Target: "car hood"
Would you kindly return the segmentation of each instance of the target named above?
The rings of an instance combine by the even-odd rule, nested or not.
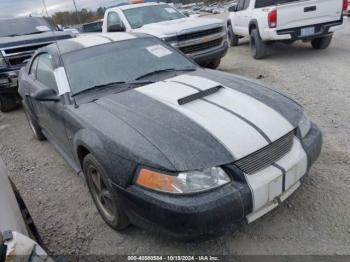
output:
[[[258,89],[256,84],[242,79],[233,83],[222,83],[214,81],[216,74],[209,71],[183,75],[125,92],[106,96],[94,102],[97,107],[93,109],[96,116],[108,116],[106,123],[111,122],[115,118],[121,119],[133,128],[166,157],[177,171],[192,170],[231,163],[248,155],[260,149],[283,136],[296,128],[302,116],[302,109],[291,100],[280,94],[262,86]],[[218,86],[224,86],[218,92],[201,99],[196,100],[179,106],[178,99],[194,94],[201,90],[209,89]],[[221,75],[220,80],[226,80]],[[233,76],[228,79],[237,79]]]
[[[70,33],[66,32],[54,31],[56,32],[48,31],[50,32],[46,32],[38,34],[28,35],[9,37],[0,37],[0,48],[6,48],[24,45],[38,44],[41,43],[53,42],[55,40],[61,40],[71,38],[72,36]]]
[[[159,37],[164,37],[178,35],[183,34],[189,32],[194,32],[203,29],[203,30],[212,28],[217,26],[224,25],[222,20],[218,19],[210,18],[205,18],[187,17],[185,18],[168,21],[158,23],[148,24],[140,28],[135,30],[135,32],[145,33],[153,35]]]

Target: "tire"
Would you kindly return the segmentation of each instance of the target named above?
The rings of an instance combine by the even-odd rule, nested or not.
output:
[[[5,113],[15,109],[18,107],[18,103],[16,98],[15,96],[7,95],[0,95],[0,111]]]
[[[311,41],[311,44],[313,48],[319,50],[326,49],[330,44],[332,40],[333,35],[331,35],[320,38],[316,38]]]
[[[221,62],[221,59],[217,59],[215,60],[214,60],[208,63],[206,67],[210,69],[217,69],[219,66]]]
[[[237,35],[233,32],[232,25],[229,25],[228,28],[228,39],[231,47],[236,46],[239,44],[239,39]]]
[[[252,29],[251,33],[250,34],[250,42],[251,54],[253,58],[257,59],[261,59],[268,56],[270,54],[269,49],[268,43],[261,40],[261,39],[257,30],[258,29]]]
[[[121,231],[130,225],[129,220],[122,209],[118,200],[114,194],[107,175],[103,167],[98,161],[92,154],[88,154],[84,159],[83,164],[83,168],[89,190],[96,206],[100,214],[106,223],[112,228],[117,231]]]
[[[28,121],[28,123],[32,131],[35,138],[40,141],[46,140],[46,138],[45,136],[42,132],[41,128],[37,123],[37,122],[33,120],[31,116],[27,110],[25,106],[23,106],[26,117]]]

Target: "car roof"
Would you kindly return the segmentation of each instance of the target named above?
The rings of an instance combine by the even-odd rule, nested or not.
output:
[[[116,10],[120,9],[121,10],[126,10],[140,7],[151,6],[164,5],[167,3],[161,3],[151,2],[149,3],[132,4],[121,5],[121,6],[109,8],[108,10]]]
[[[63,55],[72,52],[81,50],[90,47],[116,42],[133,39],[140,38],[150,37],[150,36],[143,34],[118,33],[109,33],[107,34],[102,33],[98,34],[83,34],[77,37],[65,40],[61,40],[54,44],[49,45],[45,47],[38,49],[38,53],[47,52],[54,55],[56,54],[59,55],[59,54]]]

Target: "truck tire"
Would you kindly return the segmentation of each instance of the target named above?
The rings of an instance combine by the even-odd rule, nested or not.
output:
[[[233,32],[232,25],[229,25],[228,28],[228,39],[231,47],[232,46],[237,46],[239,43],[239,39],[237,35]]]
[[[219,66],[221,62],[221,61],[220,57],[219,59],[216,59],[208,63],[206,67],[210,69],[217,69]]]
[[[32,131],[34,136],[37,140],[42,141],[46,139],[45,135],[42,133],[41,128],[37,123],[37,122],[33,120],[31,116],[27,110],[25,106],[23,106],[26,118],[27,118],[28,122],[29,125]]]
[[[320,38],[316,38],[311,41],[311,44],[313,48],[318,50],[325,49],[329,46],[332,40],[333,35],[329,35],[329,36],[322,37]]]
[[[0,111],[3,112],[8,112],[17,108],[18,104],[16,98],[16,97],[9,95],[0,95]]]
[[[262,40],[260,37],[258,32],[257,29],[252,29],[251,33],[250,34],[250,42],[251,54],[253,58],[258,59],[264,58],[270,54],[269,49],[268,43],[263,41]]]

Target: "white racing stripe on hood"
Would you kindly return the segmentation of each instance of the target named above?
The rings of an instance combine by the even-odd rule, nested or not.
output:
[[[206,97],[205,99],[220,105],[230,110],[247,119],[261,129],[271,141],[275,141],[292,130],[293,130],[293,126],[280,113],[258,100],[250,96],[230,88],[226,88],[215,94]],[[194,86],[199,89],[204,90],[221,85],[220,83],[202,77],[187,75],[183,75],[167,80],[168,81],[175,81]]]
[[[198,92],[192,88],[185,85],[173,82],[159,82],[154,84],[149,85],[138,88],[136,90],[165,104],[171,107],[185,115],[203,127],[215,137],[227,148],[234,158],[239,159],[267,145],[267,141],[250,125],[238,117],[216,106],[202,100],[197,100],[181,106],[177,103],[179,99]],[[222,92],[223,90],[218,91]]]

